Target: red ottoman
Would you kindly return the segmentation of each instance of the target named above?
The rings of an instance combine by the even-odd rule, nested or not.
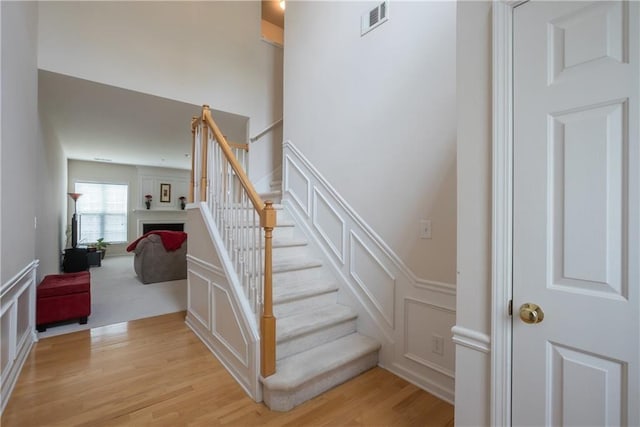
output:
[[[36,327],[39,332],[44,332],[49,324],[76,319],[82,324],[87,324],[87,318],[91,313],[90,280],[89,270],[80,272],[51,275],[47,275],[37,287],[36,318]]]

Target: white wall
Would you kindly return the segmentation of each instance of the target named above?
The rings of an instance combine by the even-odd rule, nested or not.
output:
[[[282,49],[260,40],[261,7],[258,1],[244,2],[39,2],[38,66],[42,69],[198,105],[209,104],[212,108],[250,117],[250,137],[282,117]],[[274,135],[270,133],[252,146],[250,176],[256,180],[271,172],[274,164],[279,165],[279,139],[274,154]]]
[[[0,278],[3,284],[33,261],[36,257],[40,259],[40,270],[37,276],[58,272],[60,255],[59,214],[64,201],[59,199],[61,190],[59,185],[65,173],[61,167],[59,146],[48,146],[44,144],[38,113],[37,52],[37,6],[35,2],[2,2],[2,113],[1,180],[2,185]],[[35,217],[38,222],[38,229],[34,228]]]
[[[457,3],[457,88],[458,120],[457,124],[458,204],[457,306],[456,317],[456,327],[465,330],[470,347],[458,346],[456,352],[456,425],[489,425],[490,369],[490,354],[479,347],[488,347],[491,316],[491,213],[492,87],[492,56],[491,41],[492,32],[491,1],[463,1]]]
[[[41,275],[58,273],[60,269],[60,255],[65,246],[65,236],[67,217],[67,160],[58,140],[40,113],[40,129],[43,139],[43,145],[41,149],[44,155],[36,157],[38,163],[36,167],[38,187],[41,191],[36,204],[36,214],[38,218],[38,227],[36,231],[36,258],[40,259],[40,267]]]
[[[183,183],[188,186],[189,176],[189,171],[175,169],[146,167],[142,168],[134,166],[75,160],[68,160],[68,181],[67,192],[74,192],[75,183],[80,181],[89,182],[98,182],[128,185],[128,238],[126,243],[110,245],[107,249],[107,256],[127,254],[126,249],[129,243],[139,237],[138,230],[138,220],[170,222],[179,221],[186,222],[186,211],[179,211],[177,198],[181,195],[188,196],[186,192],[179,190],[177,183]],[[146,191],[151,192],[148,188],[140,188],[141,183],[145,184],[148,177],[157,178],[163,182],[172,184],[171,206],[161,206],[159,195],[159,185],[153,195],[152,209],[148,211],[144,208],[143,198]],[[71,199],[67,197],[68,219],[72,216],[74,207]]]
[[[390,2],[389,20],[365,36],[360,37],[360,17],[376,2],[290,2],[286,10],[285,101],[284,140],[292,141],[355,210],[382,238],[414,273],[424,280],[455,284],[456,237],[455,58],[456,23],[454,2]],[[420,219],[432,219],[433,237],[430,241],[418,238]]]

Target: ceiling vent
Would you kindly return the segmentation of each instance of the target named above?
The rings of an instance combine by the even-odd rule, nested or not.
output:
[[[375,28],[382,24],[388,20],[389,1],[384,1],[366,13],[362,15],[361,22],[361,36],[363,36]]]

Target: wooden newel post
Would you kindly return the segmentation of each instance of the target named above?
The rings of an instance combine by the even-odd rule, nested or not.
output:
[[[261,216],[261,226],[265,231],[265,250],[263,311],[260,324],[261,328],[261,375],[265,378],[275,373],[276,353],[276,320],[273,314],[272,281],[272,231],[276,224],[276,212],[271,201],[266,201],[264,209]]]
[[[191,172],[190,176],[189,199],[189,203],[193,203],[195,194],[194,195],[195,183],[195,162],[196,154],[195,150],[196,144],[196,127],[199,126],[199,118],[195,115],[192,119],[192,138],[191,161]]]
[[[200,198],[201,202],[207,200],[207,183],[208,179],[207,175],[208,149],[208,136],[209,132],[207,126],[203,126],[201,138],[202,138],[202,145],[201,150],[202,154],[201,163],[201,175]],[[202,122],[206,123],[205,117],[207,113],[209,113],[209,105],[203,105],[202,110]]]

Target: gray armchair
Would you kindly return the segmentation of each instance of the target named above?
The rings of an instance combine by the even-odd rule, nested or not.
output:
[[[183,242],[181,247],[175,251],[167,251],[164,246],[160,236],[156,234],[150,234],[140,240],[135,248],[134,268],[137,275],[143,284],[183,279],[187,278],[187,264],[186,260],[187,248],[187,239]]]

